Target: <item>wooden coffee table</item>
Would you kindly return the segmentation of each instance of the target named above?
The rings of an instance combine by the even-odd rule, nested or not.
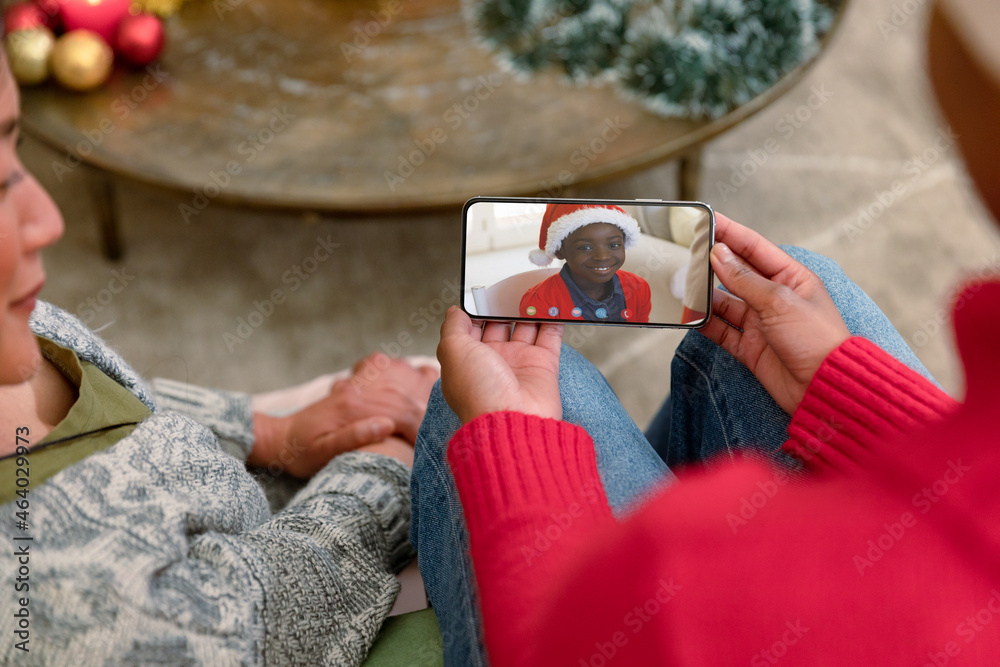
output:
[[[117,71],[101,89],[80,96],[51,84],[21,91],[25,131],[64,154],[52,169],[95,168],[105,255],[116,259],[122,253],[114,197],[118,181],[139,181],[183,193],[178,215],[193,223],[204,208],[219,203],[323,213],[389,213],[456,206],[475,195],[558,194],[566,187],[618,176],[670,159],[681,158],[681,198],[697,199],[698,150],[701,144],[753,114],[790,89],[810,63],[804,63],[765,94],[716,121],[663,119],[620,97],[615,88],[568,86],[554,72],[523,81],[506,74],[470,35],[456,0],[195,0],[167,21],[169,42],[159,64],[140,72]]]

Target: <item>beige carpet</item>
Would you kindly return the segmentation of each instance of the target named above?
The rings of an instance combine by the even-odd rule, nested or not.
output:
[[[433,354],[444,305],[455,302],[460,236],[459,211],[391,219],[319,220],[210,207],[189,226],[177,206],[191,199],[129,185],[121,188],[120,207],[128,253],[117,266],[102,260],[82,168],[59,179],[51,167],[61,156],[28,140],[22,150],[25,161],[55,197],[67,220],[66,238],[46,256],[51,277],[42,297],[81,315],[102,332],[143,373],[253,392],[295,383],[344,366],[373,349],[406,354]],[[994,263],[998,238],[965,183],[946,129],[931,105],[922,69],[925,16],[895,12],[892,0],[853,0],[839,35],[818,64],[787,96],[706,147],[701,199],[781,243],[797,244],[833,257],[873,297],[947,390],[960,395],[961,383],[946,327],[938,327],[947,295],[963,273]],[[675,331],[571,327],[567,337],[603,370],[637,422],[644,426],[667,392],[671,352],[681,336]],[[676,198],[674,166],[664,165],[621,181],[569,192],[581,196]],[[733,172],[767,146],[773,149],[744,181]],[[285,298],[271,309],[265,302],[276,289]]]

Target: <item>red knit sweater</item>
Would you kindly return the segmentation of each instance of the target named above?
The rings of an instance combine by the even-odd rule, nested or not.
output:
[[[521,299],[519,307],[520,317],[534,317],[538,318],[571,320],[580,317],[572,312],[577,305],[574,301],[561,274],[557,273],[528,289]],[[625,310],[620,317],[625,321],[647,323],[651,310],[651,291],[648,283],[643,278],[620,269],[617,273],[625,301]],[[528,307],[534,307],[535,311],[530,316],[527,311]],[[554,306],[554,314],[549,313]]]
[[[1000,665],[1000,455],[997,436],[1000,308],[1000,283],[967,289],[955,310],[957,338],[966,369],[966,399],[960,405],[864,339],[852,338],[832,353],[819,370],[792,421],[785,449],[804,458],[813,475],[807,482],[792,482],[759,463],[737,462],[719,471],[681,473],[680,482],[655,494],[625,521],[614,521],[599,482],[592,441],[580,427],[510,412],[486,415],[461,428],[450,445],[449,458],[467,518],[472,557],[480,591],[486,645],[493,665],[599,667],[603,665]]]

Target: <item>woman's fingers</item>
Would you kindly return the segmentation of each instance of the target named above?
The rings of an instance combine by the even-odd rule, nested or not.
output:
[[[420,374],[427,380],[431,381],[432,383],[440,377],[440,373],[439,369],[435,367],[430,365],[425,365],[427,366],[422,366],[417,369]]]
[[[505,322],[487,321],[483,329],[481,339],[483,343],[504,342],[509,341],[511,337],[511,331],[513,324],[509,322]]]
[[[481,336],[480,328],[476,327],[468,315],[456,306],[451,306],[446,312],[445,318],[442,324],[440,337],[436,353],[437,358],[443,370],[463,355],[463,350],[474,341],[478,341]]]
[[[564,330],[564,324],[547,323],[539,325],[537,335],[534,344],[558,355],[561,351],[561,347]]]
[[[552,323],[539,323],[517,322],[509,336],[509,341],[542,347],[558,354],[561,348],[562,337],[564,325]],[[485,337],[483,342],[488,342]]]
[[[788,269],[802,266],[775,244],[757,232],[717,213],[715,243],[727,245],[737,255],[745,259],[747,263],[766,278],[771,278]]]
[[[384,416],[375,416],[350,423],[324,436],[325,444],[331,456],[347,451],[352,451],[358,447],[379,442],[391,436],[396,425],[392,419]]]
[[[737,255],[724,243],[719,242],[715,244],[711,252],[711,260],[713,269],[721,282],[729,291],[758,311],[767,309],[775,292],[781,285],[755,271],[742,257]]]
[[[536,323],[520,322],[515,325],[510,338],[511,341],[520,342],[530,345],[534,345],[538,333],[539,325]]]
[[[441,335],[442,339],[452,336],[459,335],[469,335],[473,330],[477,328],[467,314],[456,306],[452,306],[447,311],[441,330]]]
[[[547,349],[551,349],[553,345],[558,349],[561,344],[563,325],[553,324],[542,324],[526,322],[519,322],[515,324],[510,322],[496,322],[490,321],[485,324],[482,335],[482,342],[486,343],[507,342],[515,342],[530,345],[539,344],[539,337],[543,340]]]
[[[713,294],[712,315],[707,324],[698,330],[704,335],[738,359],[738,352],[740,345],[747,314],[751,311],[747,305],[735,297],[720,290],[715,290]]]
[[[720,289],[714,289],[712,296],[712,314],[728,325],[743,331],[746,327],[748,315],[753,312],[747,303],[735,296]]]
[[[379,370],[386,368],[391,363],[391,359],[385,354],[381,352],[374,352],[357,361],[352,368],[352,375],[362,375],[367,369],[372,368]]]

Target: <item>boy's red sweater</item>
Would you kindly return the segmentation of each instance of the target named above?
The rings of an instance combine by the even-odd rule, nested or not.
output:
[[[530,317],[550,319],[555,318],[566,320],[574,319],[572,312],[576,305],[560,273],[556,273],[538,284],[528,289],[521,299],[519,307],[520,317],[528,317],[527,308],[533,306],[537,309]],[[649,285],[643,278],[620,269],[617,273],[625,301],[626,309],[631,311],[630,317],[622,318],[627,321],[647,323],[651,310],[651,291]],[[556,315],[549,315],[550,307],[555,307],[558,311]]]
[[[461,428],[448,453],[466,515],[489,655],[494,666],[709,665],[1000,665],[1000,399],[997,376],[1000,371],[1000,282],[968,288],[956,303],[955,326],[966,373],[966,397],[960,405],[868,341],[854,337],[832,353],[818,372],[792,421],[785,449],[803,458],[812,475],[807,482],[791,482],[759,462],[737,462],[719,471],[681,473],[679,482],[654,494],[625,520],[615,521],[599,483],[592,441],[580,427],[511,412],[486,415]]]

